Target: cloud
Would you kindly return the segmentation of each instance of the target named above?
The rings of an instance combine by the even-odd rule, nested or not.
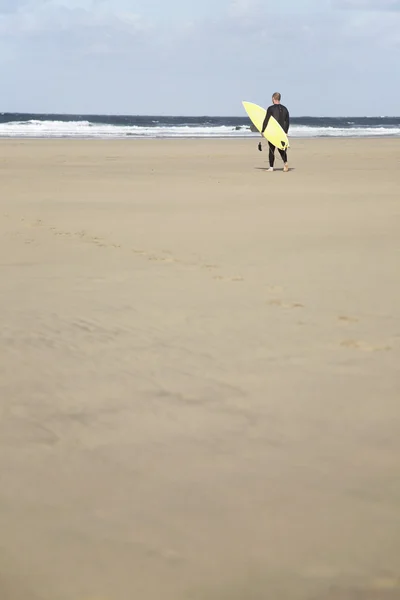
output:
[[[400,12],[388,12],[394,1],[379,0],[380,12],[371,12],[373,0],[333,0],[335,8],[370,8],[352,11],[321,8],[320,2],[287,0],[283,7],[274,0],[221,0],[217,11],[210,8],[208,14],[181,12],[184,0],[170,0],[168,12],[153,11],[159,0],[152,0],[151,11],[147,0],[0,0],[0,76],[2,80],[2,106],[12,110],[111,112],[166,114],[234,114],[240,111],[240,100],[247,98],[262,103],[268,100],[272,91],[279,89],[297,114],[342,114],[395,112],[397,82],[392,74],[398,68],[396,59],[400,41]],[[377,104],[376,89],[387,89],[387,109]]]
[[[112,5],[94,0],[36,0],[32,1],[26,0],[0,0],[0,33],[6,36],[19,36],[28,41],[29,36],[37,36],[48,33],[53,34],[55,43],[57,43],[57,33],[71,31],[76,34],[80,31],[87,30],[92,38],[96,30],[101,34],[107,29],[108,33],[123,34],[141,33],[150,29],[151,25],[137,14],[126,11],[120,11],[114,6],[114,10],[110,10]]]
[[[240,18],[245,17],[251,14],[259,13],[261,6],[261,0],[232,0],[228,8],[228,16],[235,18]]]
[[[378,11],[396,11],[400,10],[400,0],[333,0],[333,5],[335,8],[355,10]]]
[[[22,7],[28,4],[30,0],[0,0],[0,15],[3,14],[7,14],[17,12]]]

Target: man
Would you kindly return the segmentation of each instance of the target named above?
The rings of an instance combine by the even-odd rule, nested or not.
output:
[[[289,130],[290,120],[288,109],[281,104],[281,94],[277,92],[272,95],[273,104],[268,108],[261,132],[263,134],[268,124],[270,117],[273,116],[287,134]],[[269,162],[270,166],[269,171],[274,171],[275,153],[275,146],[269,142]],[[284,150],[277,148],[284,163],[284,172],[288,172],[289,170],[287,154],[287,150]]]

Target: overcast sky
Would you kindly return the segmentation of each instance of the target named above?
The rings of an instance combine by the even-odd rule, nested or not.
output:
[[[39,0],[0,0],[0,111],[186,115],[243,115],[241,100],[248,100],[264,105],[268,104],[273,91],[282,91],[284,101],[293,115],[400,115],[400,0],[197,0]]]

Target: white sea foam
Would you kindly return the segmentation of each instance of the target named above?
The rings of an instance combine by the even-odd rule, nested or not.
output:
[[[227,126],[159,126],[146,127],[133,125],[128,126],[93,123],[86,121],[44,121],[32,120],[6,123],[0,123],[0,137],[72,137],[95,138],[124,138],[129,137],[144,138],[183,137],[217,137],[248,136],[250,132],[249,128],[242,128],[237,130],[233,127]]]
[[[100,139],[115,138],[250,138],[259,136],[258,132],[253,134],[248,126],[238,127],[223,125],[216,126],[190,125],[183,125],[179,126],[169,125],[160,126],[156,124],[150,127],[135,125],[119,125],[95,123],[86,120],[78,121],[34,120],[26,121],[12,121],[0,124],[0,137],[51,138],[96,138]],[[400,127],[353,127],[345,128],[293,125],[290,130],[290,137],[315,137],[369,137],[400,136]]]
[[[297,125],[290,129],[290,137],[380,137],[393,137],[400,136],[400,128],[372,127],[351,127],[347,128],[333,127],[316,127]]]

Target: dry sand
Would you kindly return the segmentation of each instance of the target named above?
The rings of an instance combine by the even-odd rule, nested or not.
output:
[[[399,600],[400,589],[400,140],[295,140],[290,155],[292,172],[263,172],[268,153],[258,154],[255,141],[63,141],[1,141],[0,146],[0,600]]]

